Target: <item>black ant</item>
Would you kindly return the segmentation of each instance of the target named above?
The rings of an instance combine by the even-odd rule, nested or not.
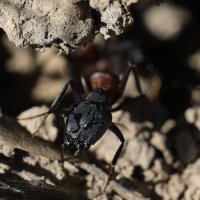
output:
[[[89,88],[83,76],[82,75],[81,80],[86,96],[85,100],[82,99],[73,81],[71,80],[66,83],[58,95],[55,99],[47,112],[33,117],[27,118],[25,119],[29,119],[44,115],[46,115],[36,131],[32,136],[33,137],[39,132],[46,119],[50,114],[55,113],[62,113],[61,130],[61,134],[62,141],[61,148],[62,168],[64,161],[64,150],[71,154],[73,153],[75,157],[80,157],[89,150],[90,146],[95,144],[103,135],[109,129],[118,137],[121,142],[121,144],[115,154],[113,159],[111,163],[111,167],[105,189],[109,183],[114,172],[115,165],[123,149],[124,144],[125,140],[121,132],[118,128],[112,121],[112,117],[111,112],[114,112],[120,110],[129,104],[136,100],[142,99],[148,99],[144,94],[143,96],[141,89],[138,76],[136,72],[136,66],[129,63],[127,68],[125,71],[121,80],[115,75],[111,73],[99,71],[92,74],[90,78],[90,86]],[[131,69],[132,69],[136,80],[136,84],[140,95],[129,102],[122,104],[114,108],[110,108],[121,96],[125,88],[127,80],[129,76]],[[65,92],[70,84],[73,93],[74,103],[70,111],[58,110],[57,108],[63,97]]]

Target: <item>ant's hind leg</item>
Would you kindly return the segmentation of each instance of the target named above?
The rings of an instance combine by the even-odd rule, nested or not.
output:
[[[137,65],[131,64],[129,61],[128,66],[124,72],[124,73],[117,89],[117,90],[112,98],[111,103],[112,106],[121,96],[124,91],[128,78],[130,74],[130,72],[132,69],[136,82],[137,89],[139,92],[141,96],[143,94],[141,88],[139,80],[139,78],[136,66]]]
[[[145,101],[145,105],[148,110],[148,115],[149,113],[148,119],[151,119],[149,120],[154,121],[153,112],[151,107],[150,104],[149,98],[145,95],[143,94],[140,83],[139,78],[139,77],[136,65],[133,65],[132,70],[135,78],[136,84],[137,89],[140,94],[140,95],[132,100],[133,102],[139,100],[139,99],[143,100],[144,103]],[[143,113],[145,113],[144,111]]]
[[[152,120],[153,122],[153,114],[148,97],[144,94],[143,94],[140,83],[137,69],[136,65],[132,65],[129,61],[129,65],[128,67],[125,71],[122,78],[118,88],[118,95],[121,95],[125,88],[127,80],[131,70],[132,70],[133,73],[135,78],[136,84],[137,89],[140,95],[139,96],[125,101],[121,103],[121,104],[114,108],[110,109],[111,112],[115,112],[121,110],[138,101],[142,101],[141,100],[147,104],[145,104],[148,108],[148,110]],[[116,102],[115,100],[114,102]]]
[[[141,96],[143,94],[142,91],[139,79],[139,77],[136,65],[132,65],[132,68],[131,68],[133,72],[135,78],[136,84],[137,89]]]
[[[121,103],[121,104],[114,108],[110,109],[110,112],[115,112],[123,109],[131,105],[132,104],[142,100],[145,101],[149,101],[148,97],[145,95],[143,94],[139,96],[138,97],[126,100]],[[150,106],[149,104],[149,109],[151,110]]]
[[[112,98],[111,101],[111,105],[113,105],[116,101],[117,103],[117,101],[121,96],[124,91],[129,75],[132,67],[132,65],[129,61],[128,66],[124,72],[121,80],[118,86],[117,90],[111,98]]]

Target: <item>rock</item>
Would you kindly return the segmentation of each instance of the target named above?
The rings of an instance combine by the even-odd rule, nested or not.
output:
[[[90,0],[89,2],[84,0],[72,0],[68,1],[64,0],[54,1],[55,0],[44,1],[36,0],[32,1],[28,0],[0,0],[0,25],[6,33],[10,41],[14,42],[17,47],[21,48],[25,48],[29,45],[36,50],[43,51],[45,47],[51,47],[52,43],[56,43],[59,49],[64,50],[67,54],[73,50],[94,40],[95,36],[98,32],[102,33],[106,39],[114,34],[118,35],[122,33],[126,26],[130,26],[133,22],[133,19],[129,10],[130,5],[137,2],[138,0],[131,0],[115,1],[111,3],[107,0]],[[140,0],[142,2],[152,2],[156,4],[162,3],[166,0]]]
[[[158,195],[162,197],[163,200],[177,200],[180,196],[184,190],[185,188],[179,175],[178,174],[174,174],[172,175],[171,175],[169,180],[167,184],[165,183],[159,183],[155,186],[155,190]]]
[[[72,50],[94,39],[95,34],[95,30],[94,21],[91,13],[91,9],[87,1],[80,1],[75,3],[71,1],[63,1],[65,0],[57,1],[51,0],[47,2],[38,0],[31,1],[27,0],[21,1],[12,1],[2,0],[0,3],[1,16],[0,19],[0,27],[2,27],[8,36],[9,40],[15,43],[16,46],[20,48],[25,48],[29,45],[37,50],[43,51],[45,47],[50,47],[53,42],[58,44],[59,48],[65,51],[68,53]]]
[[[188,164],[181,177],[182,177],[183,180],[187,187],[185,188],[187,188],[184,194],[184,199],[187,200],[195,200],[200,199],[200,191],[199,187],[200,173],[200,160],[199,158],[196,162],[189,164]]]
[[[184,163],[188,163],[195,160],[198,154],[197,144],[196,142],[191,135],[191,132],[188,130],[182,130],[178,133],[177,137],[176,150],[177,148],[178,155],[180,158]]]
[[[0,155],[2,152],[3,155],[7,157],[11,157],[15,154],[14,149],[13,147],[7,145],[0,142]]]

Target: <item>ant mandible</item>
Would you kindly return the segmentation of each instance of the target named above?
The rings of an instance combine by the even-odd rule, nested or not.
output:
[[[58,95],[55,99],[47,112],[33,117],[27,118],[25,119],[29,119],[44,115],[46,115],[36,131],[32,136],[33,137],[39,132],[46,119],[50,114],[55,113],[62,113],[61,130],[61,135],[62,141],[61,148],[62,168],[64,161],[64,150],[71,154],[74,154],[75,157],[80,157],[89,150],[90,146],[95,144],[103,135],[109,129],[118,137],[121,143],[115,154],[111,163],[111,168],[105,188],[105,190],[112,177],[116,163],[123,149],[124,144],[125,140],[121,132],[118,128],[112,121],[112,117],[111,113],[119,110],[139,99],[146,99],[147,97],[142,93],[137,72],[136,71],[136,66],[129,63],[127,69],[125,70],[121,80],[114,74],[107,72],[98,71],[93,73],[90,78],[90,86],[89,88],[83,76],[82,75],[81,80],[86,96],[85,100],[82,99],[75,85],[73,80],[68,81],[64,86]],[[116,107],[111,109],[111,107],[121,96],[125,88],[127,80],[129,76],[131,69],[132,69],[135,77],[137,88],[140,94],[139,96],[133,99],[129,102],[123,103]],[[70,111],[58,110],[57,108],[63,97],[69,85],[70,85],[73,93],[74,103]]]

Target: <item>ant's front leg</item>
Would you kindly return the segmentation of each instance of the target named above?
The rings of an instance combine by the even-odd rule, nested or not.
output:
[[[74,83],[73,80],[69,80],[64,86],[53,102],[50,107],[50,110],[48,111],[55,110],[61,101],[64,95],[64,94],[70,84],[72,90],[73,96],[75,102],[81,99],[80,95],[77,88]]]
[[[62,89],[53,102],[50,107],[49,111],[43,114],[46,114],[43,120],[38,128],[32,136],[33,137],[38,134],[46,119],[49,115],[49,114],[54,113],[56,113],[55,109],[57,108],[61,101],[69,85],[71,85],[71,87],[74,99],[75,102],[81,99],[80,95],[73,81],[71,80],[67,82]]]
[[[72,114],[72,112],[70,111],[59,110],[55,110],[57,114],[58,113],[63,113],[61,121],[61,131],[60,129],[61,135],[61,146],[60,150],[61,154],[62,168],[64,172],[64,150],[71,154],[75,149],[74,142],[73,140],[68,133],[66,133],[66,121],[67,114]],[[90,148],[90,145],[87,145],[87,143],[85,143],[82,145],[80,144],[75,152],[74,156],[78,157],[80,156]]]
[[[113,159],[111,163],[111,167],[107,182],[104,190],[105,191],[111,179],[114,172],[115,166],[118,159],[123,149],[123,148],[125,141],[125,140],[121,132],[118,128],[114,123],[111,123],[111,125],[109,127],[110,130],[118,137],[121,142],[121,144],[115,154]]]
[[[61,146],[60,150],[61,154],[62,168],[63,172],[64,170],[64,155],[65,141],[65,120],[67,116],[68,115],[64,114],[62,116],[60,128],[61,136]]]

